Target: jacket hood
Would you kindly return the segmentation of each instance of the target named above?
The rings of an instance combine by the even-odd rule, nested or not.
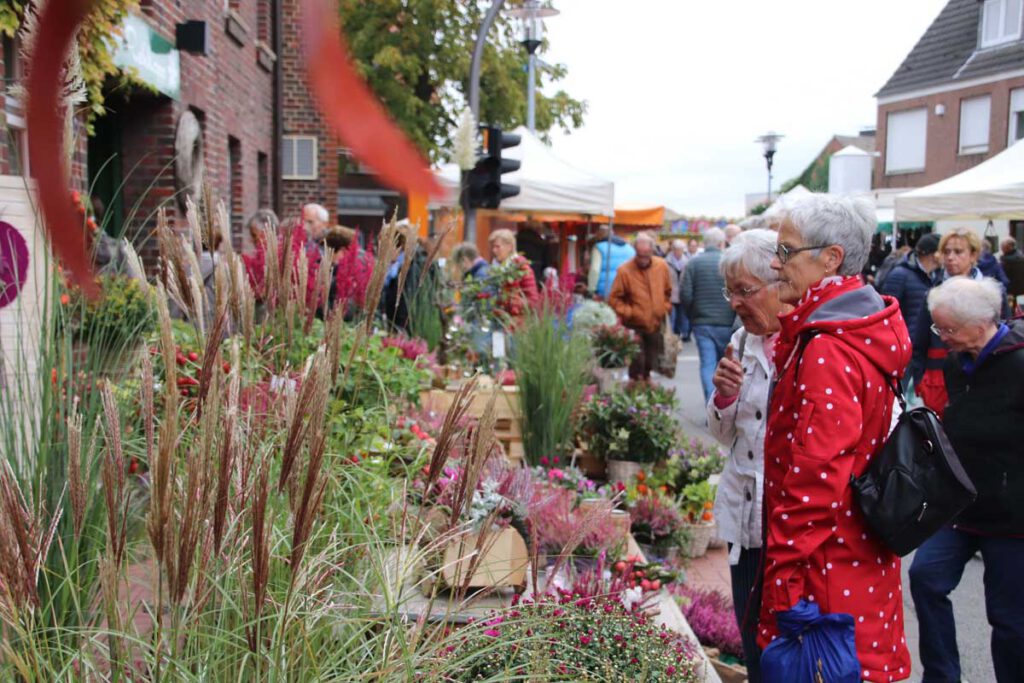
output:
[[[999,355],[1024,348],[1024,319],[1014,319],[1006,322],[1010,330],[1006,336],[1002,339],[997,347],[992,352],[993,355]]]
[[[866,357],[888,377],[901,377],[912,356],[911,342],[897,302],[894,298],[879,295],[874,288],[862,285],[856,277],[822,285],[791,313],[783,318],[784,330],[788,321],[793,338],[827,334],[857,353]]]

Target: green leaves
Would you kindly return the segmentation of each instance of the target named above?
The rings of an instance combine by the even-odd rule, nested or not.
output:
[[[363,0],[339,0],[341,19],[357,66],[399,125],[434,162],[448,157],[453,133],[468,93],[468,76],[474,39],[485,8],[479,3],[466,3],[455,0],[423,0],[367,2]],[[526,121],[526,52],[518,42],[517,27],[512,18],[501,14],[489,35],[481,70],[480,120],[510,129]],[[587,104],[560,90],[552,95],[543,94],[538,87],[537,128],[542,133],[557,126],[565,130],[581,127]],[[539,84],[558,82],[567,74],[565,65],[538,66]]]

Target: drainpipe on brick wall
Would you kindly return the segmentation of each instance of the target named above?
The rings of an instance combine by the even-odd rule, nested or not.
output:
[[[280,220],[285,220],[281,214],[283,207],[282,162],[283,114],[282,107],[283,68],[282,37],[283,28],[282,7],[283,0],[271,0],[273,15],[273,47],[276,57],[274,64],[273,83],[273,131],[272,135],[273,157],[272,179],[273,207]]]

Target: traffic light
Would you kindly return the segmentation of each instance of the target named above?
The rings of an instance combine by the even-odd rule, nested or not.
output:
[[[520,168],[520,160],[502,159],[502,150],[520,145],[521,135],[506,133],[496,126],[481,126],[483,154],[478,159],[474,167],[468,174],[468,208],[497,209],[503,199],[514,197],[520,193],[520,187],[514,184],[502,183],[501,176],[506,173],[514,172]]]

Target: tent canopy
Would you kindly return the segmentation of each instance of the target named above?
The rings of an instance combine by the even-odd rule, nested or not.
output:
[[[895,214],[898,221],[911,220],[927,221],[944,220],[975,220],[1024,219],[1024,142],[1019,141],[1001,153],[968,170],[939,182],[899,195],[895,199]]]
[[[520,170],[502,176],[503,182],[520,185],[520,195],[501,201],[501,212],[518,212],[614,216],[614,186],[612,182],[578,169],[555,155],[552,150],[523,126],[512,131],[521,136],[521,143],[516,147],[504,150],[503,157],[521,161]],[[458,203],[460,172],[456,164],[447,164],[435,173],[449,194],[437,206],[453,206]]]
[[[665,207],[633,204],[625,204],[614,207],[614,224],[625,226],[645,226],[661,228],[665,221]]]

